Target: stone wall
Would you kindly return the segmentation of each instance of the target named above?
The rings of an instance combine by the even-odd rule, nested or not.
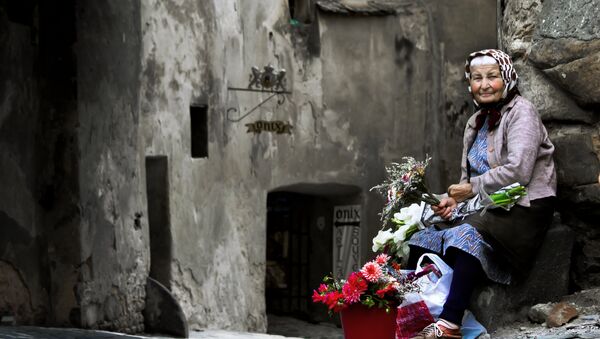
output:
[[[573,228],[577,235],[571,277],[574,288],[586,288],[599,285],[600,279],[598,268],[600,264],[598,219],[600,208],[600,123],[600,23],[597,19],[600,14],[600,4],[595,1],[578,0],[566,2],[555,0],[505,0],[502,21],[502,46],[514,59],[519,75],[521,93],[536,105],[556,147],[555,159],[557,166],[560,204],[559,209],[563,223]]]

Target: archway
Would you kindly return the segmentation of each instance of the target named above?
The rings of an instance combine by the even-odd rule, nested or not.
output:
[[[325,308],[320,305],[314,305],[311,298],[313,289],[317,288],[324,275],[334,272],[334,211],[342,206],[361,206],[361,189],[355,186],[329,183],[327,184],[298,184],[277,188],[269,193],[267,199],[267,266],[265,296],[268,315],[289,316],[313,322],[331,321]]]

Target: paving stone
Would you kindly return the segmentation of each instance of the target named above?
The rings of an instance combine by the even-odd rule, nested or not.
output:
[[[563,325],[567,323],[571,320],[579,315],[579,313],[574,306],[568,303],[562,302],[555,305],[550,312],[547,318],[546,322],[548,327],[558,327]]]
[[[537,304],[531,307],[529,311],[528,316],[529,320],[530,320],[535,323],[540,323],[540,324],[545,322],[552,309],[554,305],[554,303],[548,303],[544,304]]]

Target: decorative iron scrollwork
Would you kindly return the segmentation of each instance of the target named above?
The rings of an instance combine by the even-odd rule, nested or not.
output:
[[[241,91],[263,93],[268,93],[272,94],[248,111],[242,114],[238,118],[232,119],[230,116],[231,113],[239,111],[233,107],[227,109],[227,120],[234,122],[238,122],[253,112],[271,99],[276,96],[278,97],[277,104],[282,105],[285,101],[285,94],[291,94],[291,92],[286,90],[286,69],[276,69],[270,64],[266,66],[265,65],[262,71],[256,66],[252,66],[248,87],[246,88],[228,87],[228,90],[235,91]]]
[[[254,88],[266,90],[285,91],[286,80],[285,76],[287,71],[283,69],[276,70],[271,64],[265,66],[263,71],[260,71],[258,67],[254,66],[251,69],[250,82],[247,88]]]

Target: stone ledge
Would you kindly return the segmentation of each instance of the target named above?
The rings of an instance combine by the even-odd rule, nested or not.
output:
[[[531,272],[527,279],[520,283],[508,286],[497,284],[492,284],[480,287],[475,292],[472,299],[470,308],[476,317],[486,328],[490,332],[501,326],[512,322],[526,319],[529,308],[534,304],[551,301],[557,301],[563,296],[568,294],[569,272],[574,235],[571,229],[559,223],[556,218],[546,235]]]

